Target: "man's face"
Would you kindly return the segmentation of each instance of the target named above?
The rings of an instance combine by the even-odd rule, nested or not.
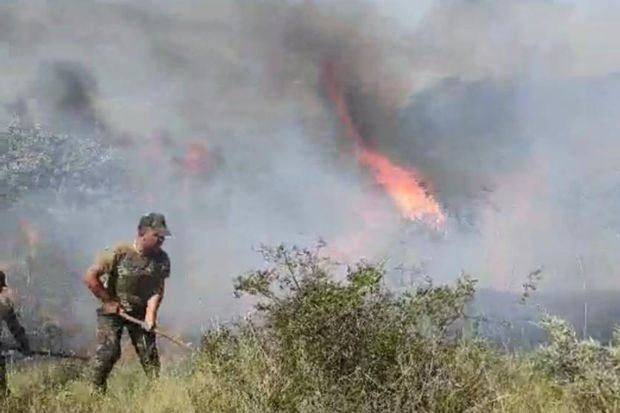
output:
[[[165,240],[165,236],[160,234],[159,232],[151,228],[146,228],[145,231],[141,237],[142,239],[142,244],[145,250],[150,251],[157,251],[161,247]]]

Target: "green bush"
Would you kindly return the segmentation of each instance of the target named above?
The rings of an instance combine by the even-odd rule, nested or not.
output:
[[[258,314],[239,326],[235,335],[231,330],[224,330],[205,336],[202,346],[204,357],[216,364],[223,363],[230,368],[229,360],[237,360],[239,343],[247,343],[249,335],[289,384],[273,394],[268,403],[271,409],[290,411],[321,394],[323,403],[327,400],[330,409],[353,411],[388,411],[407,409],[418,411],[462,411],[489,398],[483,376],[485,369],[497,361],[497,355],[480,342],[472,341],[465,343],[456,332],[455,323],[465,320],[465,310],[474,293],[475,281],[467,277],[460,278],[453,287],[425,285],[405,294],[396,295],[388,290],[383,282],[385,271],[381,266],[363,263],[347,268],[342,280],[336,280],[336,265],[320,254],[320,246],[315,250],[296,248],[288,249],[281,245],[275,248],[262,247],[261,252],[270,265],[269,269],[251,272],[237,279],[235,289],[238,295],[249,294],[259,299],[256,307]],[[241,372],[235,371],[234,376],[241,377]]]
[[[0,409],[7,412],[99,412],[228,412],[232,413],[319,412],[558,412],[618,412],[620,347],[617,342],[605,346],[593,341],[579,341],[567,322],[553,317],[544,317],[542,323],[549,336],[549,341],[535,352],[507,353],[478,337],[470,322],[469,304],[474,294],[475,281],[465,275],[451,285],[418,284],[402,295],[391,292],[384,284],[385,271],[382,266],[363,262],[343,268],[321,255],[321,247],[313,250],[280,247],[260,249],[270,266],[237,278],[234,291],[240,296],[248,293],[255,301],[256,311],[238,322],[212,329],[204,334],[198,351],[190,358],[165,369],[157,382],[148,384],[138,364],[122,360],[111,375],[108,395],[95,395],[82,376],[84,365],[63,366],[52,363],[34,363],[11,371],[10,382],[13,393]]]
[[[543,318],[542,324],[550,338],[549,343],[540,348],[536,357],[537,367],[551,378],[557,389],[567,393],[583,411],[599,412],[617,411],[620,407],[620,330],[614,334],[614,340],[610,345],[604,346],[592,339],[579,341],[573,328],[569,326],[567,322],[556,317],[548,315]]]

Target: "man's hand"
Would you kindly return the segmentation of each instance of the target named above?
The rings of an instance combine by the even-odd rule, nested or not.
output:
[[[111,301],[107,301],[103,303],[103,309],[104,313],[109,314],[119,314],[123,309],[120,303],[116,301],[112,300]]]
[[[147,314],[144,320],[144,329],[147,331],[151,332],[156,326],[156,321],[155,316],[151,314]]]

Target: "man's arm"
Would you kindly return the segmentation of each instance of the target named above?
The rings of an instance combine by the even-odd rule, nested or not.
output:
[[[104,310],[110,313],[118,313],[120,310],[120,304],[110,295],[101,282],[101,276],[105,273],[107,264],[105,260],[100,259],[86,271],[83,280],[88,289],[92,292],[94,296],[98,298],[103,302]]]
[[[159,283],[148,300],[147,305],[144,322],[145,322],[147,330],[151,331],[156,325],[158,309],[164,297],[165,281],[170,275],[170,261],[168,255],[162,251],[162,270],[160,274],[160,278]]]
[[[160,304],[163,299],[165,287],[165,280],[162,279],[160,285],[155,294],[150,297],[147,303],[147,307],[145,317],[145,321],[146,327],[150,330],[156,326],[157,315]]]

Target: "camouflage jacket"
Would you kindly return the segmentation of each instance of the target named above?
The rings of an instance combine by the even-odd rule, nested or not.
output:
[[[142,313],[146,308],[148,299],[154,295],[162,292],[165,279],[169,277],[170,271],[170,262],[167,253],[162,250],[154,256],[146,256],[139,253],[132,246],[124,244],[105,252],[102,257],[104,272],[103,284],[110,295],[118,300],[128,313]]]
[[[9,330],[22,350],[29,350],[29,344],[23,327],[19,322],[14,307],[13,303],[8,294],[8,289],[4,287],[0,293],[0,320],[5,321]]]

